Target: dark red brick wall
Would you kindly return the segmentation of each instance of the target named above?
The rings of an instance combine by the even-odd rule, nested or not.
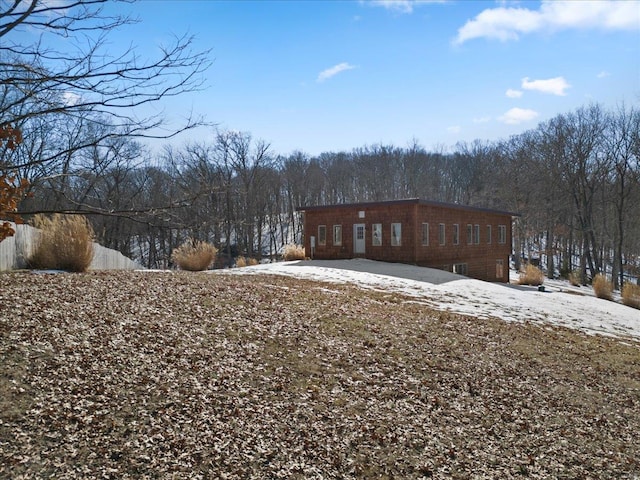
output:
[[[407,263],[450,270],[458,263],[467,263],[467,276],[484,280],[508,282],[508,262],[511,249],[511,215],[497,212],[473,210],[415,203],[383,203],[376,204],[327,207],[317,210],[311,209],[304,212],[305,251],[309,257],[311,252],[310,237],[316,236],[316,246],[312,256],[316,259],[343,259],[354,258],[353,224],[365,223],[365,258],[381,261]],[[480,225],[480,244],[467,244],[467,224]],[[391,223],[402,223],[401,246],[391,246]],[[372,240],[372,230],[375,223],[382,223],[382,246],[374,246]],[[333,245],[333,225],[342,225],[342,246]],[[325,247],[318,244],[318,225],[326,225],[327,241]],[[429,246],[422,246],[422,223],[429,223]],[[446,242],[444,246],[439,244],[439,223],[446,224]],[[505,244],[498,244],[499,225],[505,225],[507,236]],[[459,245],[453,245],[453,224],[460,224]],[[502,260],[504,275],[500,278],[496,277],[496,260]],[[487,244],[487,224],[492,226],[492,244]],[[364,212],[364,218],[360,218],[360,212]]]

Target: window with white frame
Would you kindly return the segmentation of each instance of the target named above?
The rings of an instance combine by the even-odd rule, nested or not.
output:
[[[491,225],[487,225],[487,244],[491,244],[492,242],[492,227]]]
[[[459,243],[460,229],[460,225],[458,224],[454,224],[453,227],[453,243],[454,245],[458,245]]]
[[[326,225],[319,225],[318,228],[318,245],[326,245]]]
[[[429,224],[427,223],[422,223],[422,245],[424,246],[428,246],[429,244]]]
[[[342,243],[342,226],[340,225],[334,225],[333,228],[333,244],[337,246],[341,245]]]
[[[392,223],[391,226],[391,245],[394,246],[401,246],[401,223]]]
[[[372,245],[375,246],[381,246],[382,244],[382,224],[378,223],[372,225]]]
[[[474,224],[474,244],[476,244],[476,245],[480,243],[480,225],[476,224],[475,226]]]
[[[472,244],[473,242],[473,225],[471,224],[467,224],[467,244]]]
[[[501,244],[505,244],[506,242],[506,225],[499,225],[499,237],[498,242]]]
[[[439,244],[441,245],[445,245],[446,241],[446,228],[444,223],[440,223],[442,224],[439,224]]]

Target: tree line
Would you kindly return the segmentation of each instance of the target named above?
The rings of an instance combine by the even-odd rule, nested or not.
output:
[[[507,210],[520,214],[515,223],[515,262],[540,262],[550,276],[578,270],[585,282],[601,271],[610,274],[617,286],[628,276],[639,277],[640,253],[640,112],[636,105],[620,105],[611,111],[596,103],[559,115],[509,139],[458,144],[452,150],[427,150],[415,140],[404,146],[372,145],[312,156],[299,151],[284,156],[247,132],[213,130],[209,138],[152,152],[145,144],[145,138],[157,137],[162,117],[137,115],[138,107],[196,90],[202,87],[202,73],[209,67],[208,52],[191,52],[192,38],[180,37],[160,49],[158,57],[142,64],[133,49],[114,56],[104,52],[107,35],[132,23],[130,18],[105,14],[105,0],[12,3],[0,16],[0,132],[15,132],[0,141],[0,189],[12,188],[5,179],[28,180],[28,194],[18,208],[26,218],[40,211],[88,215],[100,242],[150,267],[170,267],[171,251],[188,238],[209,241],[219,249],[222,262],[230,262],[238,254],[254,258],[275,257],[286,243],[302,241],[302,219],[296,210],[299,206],[416,198]],[[51,35],[79,39],[60,52],[46,44]],[[205,122],[198,118],[190,118],[181,126],[160,136],[169,137]],[[18,43],[11,34],[21,29],[40,36],[32,43]]]
[[[257,258],[276,255],[287,242],[301,242],[302,220],[296,210],[299,206],[417,198],[507,210],[521,215],[515,223],[516,257],[526,260],[540,259],[550,276],[579,269],[586,278],[605,271],[621,282],[624,274],[637,274],[640,245],[640,110],[625,105],[611,112],[598,105],[589,105],[539,124],[536,128],[502,141],[461,143],[451,152],[427,150],[414,141],[406,147],[375,145],[312,156],[299,151],[285,156],[275,153],[266,142],[254,139],[250,133],[217,130],[209,141],[187,143],[180,147],[168,146],[154,156],[136,139],[118,136],[46,162],[25,161],[32,145],[26,142],[8,152],[20,176],[29,179],[32,195],[21,205],[24,212],[48,211],[90,214],[100,242],[151,267],[167,267],[171,251],[188,237],[212,242],[229,258],[238,254]],[[94,129],[75,126],[78,135],[95,135]]]

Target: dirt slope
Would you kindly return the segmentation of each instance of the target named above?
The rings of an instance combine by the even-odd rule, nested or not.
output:
[[[200,274],[123,272],[50,275],[14,273],[0,275],[0,478],[416,478],[635,478],[640,475],[640,347],[613,339],[589,336],[565,329],[473,319],[431,310],[400,294],[366,291],[355,288],[274,276],[233,276]]]

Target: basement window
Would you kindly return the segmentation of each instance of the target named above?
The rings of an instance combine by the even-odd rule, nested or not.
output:
[[[496,278],[499,279],[503,279],[504,275],[504,264],[503,260],[499,259],[497,260],[496,261]]]
[[[468,267],[467,263],[459,263],[453,265],[453,273],[466,276],[468,273]]]

